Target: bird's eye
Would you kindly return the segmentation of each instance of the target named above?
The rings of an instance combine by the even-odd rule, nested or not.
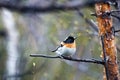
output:
[[[63,47],[62,43],[60,46],[61,47]]]

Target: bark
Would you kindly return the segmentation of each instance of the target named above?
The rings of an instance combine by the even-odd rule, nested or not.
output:
[[[119,71],[117,61],[116,52],[117,54],[115,43],[114,28],[112,26],[112,18],[107,13],[111,11],[111,8],[109,3],[105,3],[101,2],[100,3],[96,3],[95,6],[96,13],[97,19],[99,30],[99,34],[101,37],[102,46],[103,50],[103,55],[102,53],[103,57],[102,55],[104,62],[105,60],[104,68],[105,66],[104,71],[105,73],[103,78],[105,79],[103,80],[120,80],[119,77]]]

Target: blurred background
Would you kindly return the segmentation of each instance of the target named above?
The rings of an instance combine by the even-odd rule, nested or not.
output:
[[[98,64],[94,64],[78,62],[67,61],[59,59],[39,58],[30,57],[29,55],[32,54],[36,54],[57,55],[50,50],[54,50],[60,43],[62,41],[68,36],[70,35],[74,36],[78,36],[77,41],[76,39],[77,49],[76,54],[72,57],[75,57],[85,59],[97,59],[101,60],[100,56],[102,51],[100,43],[100,38],[98,35],[98,30],[96,24],[96,17],[91,16],[90,14],[95,12],[94,7],[94,5],[82,5],[82,4],[86,3],[91,0],[40,0],[0,0],[0,5],[3,3],[7,3],[13,5],[24,5],[36,7],[42,7],[42,8],[51,6],[62,5],[76,5],[80,4],[83,8],[72,10],[66,10],[64,11],[60,10],[56,11],[40,12],[30,12],[32,13],[28,12],[27,13],[11,10],[4,8],[5,7],[0,8],[0,58],[0,80],[102,80],[103,76],[103,66]],[[119,56],[120,46],[119,33],[117,33],[116,36],[116,41],[118,53],[118,58],[119,60]],[[114,18],[113,17],[113,21],[115,29],[120,29],[119,25],[120,23],[118,19]],[[114,5],[112,8],[115,9]]]

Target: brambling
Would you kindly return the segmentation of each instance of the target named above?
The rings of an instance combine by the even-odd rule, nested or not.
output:
[[[55,50],[51,51],[57,53],[60,57],[64,56],[67,57],[71,57],[74,53],[75,55],[76,50],[76,46],[75,39],[77,39],[72,36],[68,36],[63,42],[61,42],[60,46],[58,46]]]

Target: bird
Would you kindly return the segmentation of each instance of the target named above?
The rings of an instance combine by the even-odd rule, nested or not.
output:
[[[60,46],[58,46],[55,50],[51,51],[54,52],[62,58],[63,56],[66,57],[71,57],[75,54],[76,50],[76,45],[75,41],[77,37],[69,36],[65,39],[65,40],[61,42]]]

